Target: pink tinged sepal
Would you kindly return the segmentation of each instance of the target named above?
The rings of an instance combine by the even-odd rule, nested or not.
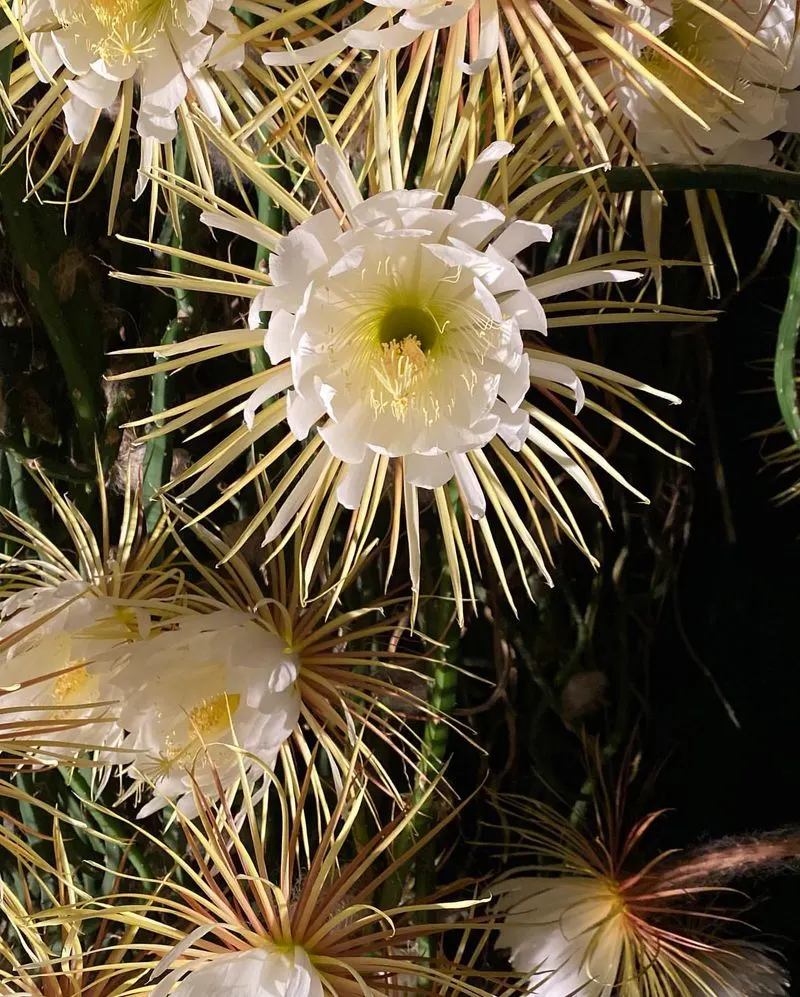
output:
[[[500,24],[497,0],[479,0],[480,23],[477,58],[470,64],[461,63],[460,67],[468,76],[477,75],[485,70],[498,52],[500,36]]]

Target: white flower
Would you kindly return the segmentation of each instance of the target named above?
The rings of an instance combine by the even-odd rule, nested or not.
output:
[[[67,726],[51,738],[81,744],[90,743],[110,747],[118,743],[122,735],[117,716],[115,676],[131,644],[146,634],[149,626],[147,614],[125,605],[124,601],[96,593],[85,582],[74,580],[47,587],[27,588],[5,600],[0,611],[0,642],[7,648],[0,657],[0,686],[12,690],[3,695],[3,710],[19,709],[20,715]],[[79,720],[91,722],[69,729],[68,724]]]
[[[502,895],[496,908],[506,915],[497,935],[497,947],[510,950],[509,960],[515,969],[530,974],[529,991],[540,997],[560,997],[578,993],[585,997],[598,997],[609,994],[617,979],[626,935],[626,906],[611,883],[598,878],[568,875],[556,878],[522,877],[509,879],[494,887],[494,892]]]
[[[229,71],[243,65],[244,48],[236,42],[239,27],[228,0],[32,0],[23,7],[22,26],[31,41],[34,69],[41,82],[50,82],[63,71],[67,93],[63,108],[69,138],[78,145],[91,136],[100,111],[112,109],[122,90],[136,85],[140,92],[136,128],[142,139],[142,163],[149,167],[156,144],[170,142],[177,133],[176,112],[190,93],[216,124],[220,122],[219,105],[206,67]]]
[[[242,612],[223,610],[215,612],[180,617],[173,630],[159,633],[133,652],[118,681],[123,693],[119,719],[129,733],[120,747],[131,756],[129,773],[141,783],[145,779],[152,781],[157,796],[140,810],[140,817],[162,808],[169,799],[177,799],[180,810],[193,812],[190,772],[205,795],[217,798],[217,778],[224,787],[237,783],[240,768],[236,753],[221,746],[234,744],[270,767],[274,765],[280,748],[293,731],[299,719],[300,697],[295,685],[299,668],[297,658],[287,651],[282,640]],[[252,759],[242,761],[246,771],[253,765]]]
[[[681,997],[784,997],[788,983],[784,970],[764,946],[757,943],[683,934],[679,922],[660,928],[657,923],[659,896],[642,887],[643,896],[637,898],[612,880],[599,875],[565,875],[553,878],[529,876],[511,878],[494,885],[497,913],[503,915],[497,935],[497,947],[509,950],[509,959],[515,970],[528,974],[527,991],[539,997],[578,997],[646,997],[655,993],[669,993]],[[669,904],[669,893],[661,897],[662,915]]]
[[[617,28],[616,37],[656,77],[708,125],[708,131],[670,103],[649,80],[619,81],[619,69],[612,70],[618,77],[617,94],[621,108],[637,128],[637,148],[647,163],[733,163],[764,166],[773,157],[773,144],[765,139],[773,132],[785,128],[793,96],[780,92],[800,86],[800,60],[794,39],[795,7],[793,0],[712,0],[713,9],[759,39],[763,49],[741,38],[711,14],[700,9],[688,0],[668,0],[657,9],[647,4],[630,4],[627,14],[735,97],[738,101],[715,90],[627,28]]]
[[[497,53],[500,33],[498,8],[496,0],[380,0],[367,0],[373,9],[353,25],[337,32],[324,40],[283,52],[268,52],[261,57],[267,66],[284,66],[311,63],[321,59],[332,59],[347,48],[384,51],[402,48],[411,44],[425,32],[451,27],[464,18],[473,6],[480,15],[480,30],[476,60],[467,65],[462,64],[461,68],[470,75],[482,72]]]
[[[638,273],[613,269],[579,270],[529,286],[513,259],[531,244],[551,240],[549,225],[507,218],[501,210],[478,197],[495,163],[511,150],[509,143],[495,143],[479,156],[450,208],[440,207],[441,195],[432,190],[391,190],[363,200],[343,159],[326,144],[317,148],[317,162],[345,210],[349,227],[344,232],[332,209],[313,216],[280,240],[268,263],[272,285],[255,295],[250,312],[250,327],[258,328],[263,310],[272,313],[263,343],[274,367],[244,407],[245,420],[252,427],[264,402],[285,389],[289,431],[300,441],[317,427],[316,455],[287,494],[267,533],[267,542],[281,536],[319,488],[334,488],[339,504],[356,510],[374,485],[376,458],[397,458],[401,463],[412,584],[417,593],[420,579],[419,490],[440,489],[454,477],[462,503],[475,521],[485,519],[488,493],[494,497],[499,482],[485,455],[502,446],[500,460],[537,450],[574,478],[594,504],[603,504],[599,491],[582,467],[552,436],[555,425],[524,402],[532,382],[574,397],[576,413],[585,399],[579,375],[559,355],[525,348],[522,332],[547,333],[547,320],[540,300],[595,283],[632,280]],[[491,499],[503,519],[508,516],[545,577],[549,577],[535,542],[500,497]],[[202,216],[209,225],[241,231],[248,224],[213,211]],[[542,462],[533,456],[535,475]],[[246,231],[258,239],[257,226]]]
[[[261,947],[219,957],[206,962],[182,967],[168,976],[169,984],[177,977],[183,977],[172,992],[173,997],[218,997],[223,994],[227,997],[323,997],[323,989],[320,976],[312,966],[306,953],[297,946],[286,952],[264,939]],[[153,991],[153,997],[159,997],[160,987]]]

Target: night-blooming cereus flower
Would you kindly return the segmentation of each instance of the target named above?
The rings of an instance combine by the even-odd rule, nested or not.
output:
[[[420,668],[414,653],[389,648],[392,637],[397,638],[399,621],[389,602],[328,615],[322,600],[306,606],[298,604],[293,568],[281,551],[257,573],[225,540],[202,527],[193,526],[179,508],[174,515],[194,531],[195,540],[204,548],[203,557],[191,557],[198,579],[180,616],[146,642],[132,648],[118,679],[120,723],[127,734],[115,756],[132,782],[126,795],[151,795],[138,814],[144,816],[168,805],[193,815],[197,790],[215,803],[221,792],[229,799],[275,770],[296,788],[304,781],[301,772],[316,751],[323,750],[331,777],[339,785],[344,778],[358,737],[366,732],[393,749],[399,762],[413,772],[419,763],[418,749],[406,733],[402,712],[436,716],[423,700],[403,687]],[[402,791],[369,745],[360,748],[361,764],[370,773],[371,785],[398,800]]]
[[[163,807],[168,799],[177,799],[184,805],[192,804],[191,783],[193,779],[207,795],[215,795],[217,777],[226,788],[238,781],[240,763],[234,753],[219,746],[235,744],[245,753],[244,768],[249,769],[256,758],[271,769],[280,749],[298,723],[301,703],[296,685],[298,662],[281,639],[244,614],[230,609],[182,617],[171,630],[163,632],[133,651],[118,681],[124,692],[120,710],[120,722],[129,733],[120,748],[134,753],[127,773],[139,782],[143,777],[153,784],[155,797],[140,810],[140,817]]]
[[[267,66],[287,66],[312,63],[322,59],[332,59],[348,48],[360,50],[395,50],[409,45],[426,32],[435,33],[438,29],[451,27],[464,18],[473,9],[480,18],[476,59],[460,67],[469,74],[481,73],[497,53],[499,42],[499,14],[496,0],[383,0],[367,0],[372,8],[359,20],[320,41],[314,41],[281,51],[270,51],[261,56]],[[291,43],[291,34],[287,40]]]
[[[243,417],[252,428],[260,406],[282,387],[287,387],[286,417],[290,433],[303,442],[316,427],[314,458],[284,498],[268,531],[267,541],[280,538],[320,487],[328,486],[344,508],[358,510],[384,475],[387,460],[397,460],[402,483],[412,585],[416,593],[420,586],[419,495],[433,493],[453,553],[463,545],[444,490],[452,480],[468,513],[485,530],[487,499],[533,556],[545,577],[549,577],[536,542],[506,493],[488,456],[540,473],[542,453],[573,477],[594,504],[603,504],[596,485],[560,441],[553,421],[525,402],[532,383],[573,397],[576,414],[584,402],[584,389],[573,362],[559,355],[526,348],[522,335],[548,332],[542,299],[596,283],[633,280],[640,274],[617,269],[588,270],[528,286],[514,258],[533,243],[549,241],[553,230],[548,225],[506,218],[501,210],[477,197],[495,162],[511,150],[507,143],[497,143],[480,155],[449,210],[435,190],[393,190],[362,199],[344,162],[328,145],[317,149],[317,162],[344,207],[350,227],[343,232],[332,209],[315,215],[283,238],[269,259],[271,285],[252,299],[250,327],[258,328],[261,312],[271,312],[264,343],[275,372],[248,400]],[[209,224],[225,226],[225,218],[208,212],[203,217]]]
[[[218,124],[227,108],[219,80],[227,74],[234,76],[244,62],[244,46],[237,40],[242,27],[231,10],[230,0],[21,0],[14,9],[16,22],[0,32],[3,43],[13,43],[18,31],[26,43],[13,97],[15,103],[38,84],[47,84],[50,90],[25,117],[17,134],[7,144],[6,157],[31,144],[53,123],[52,107],[61,104],[68,136],[56,156],[57,163],[75,146],[80,157],[103,112],[110,112],[117,123],[106,148],[109,153],[118,145],[124,154],[132,121],[140,138],[142,169],[150,169],[159,159],[159,148],[171,144],[178,131],[178,113],[187,109],[188,101],[197,105]],[[119,192],[121,168],[118,163],[112,199],[112,218]],[[257,99],[241,80],[238,91],[249,95],[250,104]],[[137,185],[137,194],[143,190],[148,178],[142,172]],[[98,171],[90,186],[96,183],[103,171]]]
[[[735,937],[735,912],[720,907],[720,884],[736,873],[773,860],[775,848],[796,849],[796,839],[790,835],[778,845],[772,835],[761,850],[753,841],[709,845],[690,857],[669,852],[635,862],[635,853],[657,814],[647,816],[627,831],[621,826],[623,787],[607,810],[599,804],[595,813],[596,828],[578,829],[558,812],[541,803],[514,797],[498,801],[517,834],[510,842],[510,853],[524,864],[492,885],[498,948],[506,951],[512,968],[527,975],[527,991],[540,997],[563,997],[566,993],[591,997],[650,997],[658,992],[684,997],[783,997],[787,983],[784,970],[772,952],[757,940]]]
[[[636,127],[636,144],[644,161],[650,163],[730,163],[766,166],[775,151],[767,136],[786,127],[796,115],[790,105],[796,96],[788,92],[800,85],[800,60],[795,39],[795,5],[789,0],[747,0],[743,3],[715,0],[712,12],[702,10],[688,0],[670,0],[657,8],[647,4],[630,5],[629,15],[723,89],[715,89],[672,57],[647,45],[645,40],[626,29],[617,29],[618,39],[637,57],[647,72],[662,82],[707,124],[707,129],[668,103],[646,79],[625,82],[616,88],[621,108]],[[759,44],[736,34],[735,26],[758,40]]]
[[[561,876],[553,879],[530,877],[509,879],[498,887],[501,897],[497,905],[505,917],[497,936],[497,947],[509,950],[509,961],[517,971],[531,973],[531,990],[549,997],[555,995],[579,993],[588,997],[600,997],[611,992],[617,980],[626,938],[625,908],[611,885],[588,877]]]
[[[6,691],[1,703],[4,713],[15,710],[19,718],[47,726],[55,740],[75,743],[77,752],[86,741],[106,747],[117,745],[123,733],[117,721],[115,677],[131,643],[146,636],[149,623],[148,615],[93,590],[81,579],[48,586],[27,588],[3,600],[0,606],[0,647],[9,648],[0,657],[0,684]]]
[[[149,997],[240,997],[355,997],[359,995],[385,995],[443,985],[456,997],[490,997],[475,976],[474,965],[440,955],[439,939],[453,940],[452,952],[476,925],[469,912],[485,904],[485,899],[458,899],[439,885],[435,901],[419,895],[409,905],[403,887],[411,869],[404,863],[396,873],[397,885],[385,886],[393,860],[392,845],[405,830],[409,841],[404,857],[413,858],[426,843],[430,845],[452,816],[431,821],[425,835],[413,834],[414,820],[439,786],[437,779],[410,809],[383,823],[367,798],[367,785],[355,776],[356,757],[336,795],[328,794],[324,819],[310,819],[312,790],[305,780],[295,807],[277,781],[269,781],[259,799],[245,790],[239,814],[219,810],[194,786],[197,819],[173,811],[179,843],[174,852],[161,837],[142,831],[160,862],[172,863],[185,854],[203,856],[186,884],[171,879],[147,880],[121,904],[103,902],[79,905],[80,916],[99,920],[105,929],[100,936],[113,938],[133,925],[147,931],[137,948],[136,968],[147,974]],[[355,819],[364,837],[357,848],[348,848]],[[424,958],[416,956],[421,938],[434,939]],[[169,922],[158,914],[168,906]]]
[[[171,483],[171,488],[193,479],[181,496],[188,497],[223,471],[258,438],[285,423],[287,438],[259,461],[259,469],[270,469],[293,440],[304,444],[291,466],[274,479],[270,494],[242,536],[240,543],[266,523],[266,542],[286,542],[300,528],[304,595],[334,527],[338,508],[354,512],[339,573],[346,576],[366,549],[383,495],[392,495],[388,567],[394,566],[405,524],[409,573],[416,596],[421,584],[421,506],[436,506],[458,609],[473,592],[469,552],[479,535],[512,603],[491,521],[500,522],[523,585],[529,591],[524,551],[549,585],[547,539],[539,518],[542,514],[591,557],[561,488],[569,480],[605,513],[604,499],[590,467],[593,463],[626,484],[595,447],[586,442],[565,405],[579,415],[584,403],[626,430],[629,426],[586,395],[583,379],[647,413],[630,389],[675,399],[626,376],[547,348],[541,338],[548,333],[547,304],[550,298],[593,285],[630,281],[640,274],[613,265],[613,255],[527,278],[516,258],[552,235],[548,225],[514,218],[480,195],[496,163],[510,151],[509,143],[495,143],[481,154],[446,208],[447,191],[387,189],[364,200],[341,154],[326,144],[315,150],[318,166],[336,197],[330,209],[314,215],[284,195],[286,210],[300,223],[285,236],[217,201],[202,216],[207,225],[261,242],[271,250],[268,278],[253,271],[253,283],[230,282],[231,291],[251,298],[250,333],[235,330],[211,334],[157,351],[169,370],[264,343],[271,368],[185,407],[162,413],[163,423],[144,439],[180,428],[224,402],[228,416],[242,413],[245,424]],[[583,311],[556,304],[559,326],[588,324],[599,303],[596,299]],[[601,299],[603,308],[624,309],[620,321],[638,320],[631,305]],[[242,484],[237,480],[210,508],[223,504]],[[265,335],[260,331],[263,314],[269,314]],[[133,279],[158,284],[158,276]]]
[[[242,994],[248,997],[285,997],[288,993],[296,997],[323,997],[323,988],[320,976],[310,963],[306,952],[296,947],[287,951],[265,941],[261,946],[212,960],[182,979],[171,993],[176,997],[216,997],[220,994]]]
[[[497,947],[509,950],[508,958],[515,970],[529,974],[529,992],[540,997],[563,997],[564,993],[593,997],[648,997],[660,983],[670,993],[690,997],[785,997],[788,982],[781,964],[763,947],[754,943],[701,939],[662,932],[643,921],[614,883],[588,877],[562,876],[548,879],[531,876],[506,880],[497,889],[503,920],[497,935]]]
[[[100,539],[73,503],[59,493],[47,478],[36,475],[62,532],[71,538],[74,554],[63,550],[40,529],[30,525],[9,510],[0,508],[0,517],[13,527],[21,548],[35,556],[0,555],[4,580],[0,592],[0,713],[13,741],[14,729],[25,732],[26,745],[2,745],[16,753],[27,753],[41,762],[73,758],[84,748],[105,749],[117,747],[123,734],[119,721],[117,677],[132,647],[180,611],[182,576],[170,572],[168,557],[154,566],[154,556],[164,545],[162,526],[147,538],[142,537],[131,491],[126,493],[122,529],[115,548],[111,546],[108,521],[103,521]],[[101,496],[105,490],[99,478]]]

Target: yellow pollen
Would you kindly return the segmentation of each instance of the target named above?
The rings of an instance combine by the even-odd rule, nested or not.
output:
[[[228,694],[224,692],[216,696],[203,700],[187,713],[190,730],[188,740],[178,739],[173,731],[165,739],[165,752],[162,758],[161,768],[167,772],[172,764],[190,754],[194,754],[203,740],[214,739],[215,735],[220,734],[229,727],[229,721],[239,708],[241,698],[239,694]]]
[[[81,691],[89,683],[90,676],[85,664],[67,671],[54,680],[52,691],[53,699],[59,703],[63,703]]]
[[[389,407],[394,417],[401,421],[405,420],[411,407],[420,405],[421,400],[430,393],[424,391],[430,370],[435,364],[435,360],[426,355],[416,337],[410,336],[403,339],[384,343],[372,367],[382,391],[373,389],[371,396],[372,407],[377,412]],[[438,412],[424,412],[426,420],[438,417]]]
[[[205,735],[224,727],[228,726],[229,717],[236,713],[240,700],[240,695],[223,693],[217,696],[202,702],[190,711],[189,718],[192,728],[198,735]]]
[[[146,55],[152,48],[153,37],[168,25],[176,23],[174,6],[176,0],[72,0],[61,18],[65,27],[77,24],[91,23],[91,14],[95,17],[106,33],[92,44],[92,53],[96,57],[112,63]]]

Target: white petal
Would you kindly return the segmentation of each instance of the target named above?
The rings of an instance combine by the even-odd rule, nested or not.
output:
[[[575,414],[579,413],[585,403],[585,392],[581,380],[572,368],[565,364],[550,361],[534,360],[531,366],[530,375],[531,379],[541,379],[561,384],[572,390],[575,397]]]
[[[205,71],[201,71],[191,78],[191,89],[194,96],[203,111],[216,127],[220,127],[222,119],[217,96],[208,79]]]
[[[381,29],[369,30],[356,27],[348,29],[345,36],[347,46],[359,49],[391,51],[406,47],[418,38],[424,29],[420,28],[411,28],[401,22]]]
[[[304,65],[323,59],[329,60],[341,53],[347,46],[344,36],[344,32],[338,32],[329,38],[315,44],[303,47],[295,48],[290,51],[277,51],[264,53],[261,58],[264,65],[272,67],[282,67]]]
[[[187,77],[193,78],[206,60],[214,40],[212,34],[199,33],[191,34],[181,28],[171,28],[170,37],[183,71]]]
[[[429,455],[410,454],[404,457],[404,466],[405,476],[410,484],[428,489],[433,489],[441,486],[448,482],[453,476],[454,471],[447,454]]]
[[[599,269],[584,271],[550,279],[534,279],[527,284],[539,299],[558,295],[598,283],[621,283],[640,278],[643,274],[633,271],[610,269]]]
[[[538,332],[543,335],[547,335],[547,321],[546,314],[538,298],[538,288],[536,293],[523,289],[515,293],[503,301],[503,311],[506,316],[513,317],[519,325],[520,329]]]
[[[297,440],[305,440],[311,428],[323,415],[325,411],[323,404],[319,396],[315,394],[308,397],[303,396],[295,391],[289,391],[287,397],[287,424]]]
[[[351,405],[346,411],[345,416],[338,421],[329,420],[319,430],[320,435],[325,441],[331,453],[339,459],[347,463],[360,463],[365,460],[366,452],[365,436],[368,423],[372,421],[372,413],[359,403]]]
[[[347,465],[337,487],[337,499],[339,503],[349,510],[354,510],[358,508],[362,500],[366,484],[372,465],[372,459],[368,458],[359,463]]]
[[[177,121],[175,113],[163,115],[150,112],[142,105],[139,110],[139,115],[137,121],[137,133],[143,138],[150,138],[161,144],[169,143],[174,139],[177,133]]]
[[[362,203],[363,199],[354,180],[351,170],[339,151],[326,143],[322,143],[315,149],[315,159],[326,180],[333,189],[342,207],[347,211]]]
[[[210,228],[225,231],[239,235],[257,244],[261,244],[261,230],[258,224],[253,220],[235,217],[223,212],[206,210],[201,212],[200,220]]]
[[[63,111],[68,134],[73,143],[79,144],[85,141],[92,132],[97,116],[97,111],[84,101],[73,96],[64,103]]]
[[[460,453],[450,454],[450,460],[469,514],[475,520],[482,519],[486,514],[486,498],[476,473],[466,454]]]
[[[142,107],[153,115],[164,116],[171,114],[180,106],[187,94],[187,82],[172,46],[164,35],[156,35],[152,42],[153,54],[144,64],[141,83],[142,99]]]
[[[514,220],[492,243],[492,248],[500,255],[510,260],[530,245],[540,242],[550,242],[553,232],[553,228],[549,225],[520,220]]]
[[[450,226],[449,233],[454,237],[476,248],[493,234],[506,220],[506,216],[500,209],[486,202],[459,194],[455,199],[453,207],[457,220]]]
[[[434,9],[424,14],[415,15],[412,9],[403,14],[400,20],[401,24],[418,32],[446,28],[458,23],[466,14],[466,8],[471,5],[472,0],[468,4],[456,3]]]
[[[409,481],[405,470],[408,458],[404,458],[404,507],[409,557],[409,573],[413,592],[418,593],[420,589],[420,579],[421,557],[418,495],[416,487]]]
[[[150,181],[147,172],[153,168],[158,144],[155,139],[148,137],[143,137],[140,141],[140,162],[137,176],[134,196],[134,200],[138,199],[144,192]]]
[[[528,414],[524,409],[520,408],[515,411],[511,410],[508,405],[499,400],[495,405],[495,413],[499,415],[501,420],[497,432],[500,437],[513,452],[519,452],[527,440],[530,421]]]
[[[110,107],[114,102],[119,91],[119,81],[106,79],[95,72],[90,72],[81,78],[67,81],[67,87],[73,95],[92,108],[99,110]]]
[[[276,364],[289,358],[291,353],[291,339],[295,323],[294,316],[289,312],[277,308],[271,314],[265,338],[265,348],[272,364]],[[254,301],[259,307],[260,311],[269,310],[262,307],[268,300],[267,296],[262,296],[261,291]],[[251,328],[256,328],[260,326],[260,316],[258,324],[254,326],[251,320]]]
[[[244,420],[247,426],[252,429],[257,411],[265,401],[282,391],[287,389],[292,383],[292,375],[290,363],[284,366],[273,369],[264,373],[264,382],[248,397],[243,413]]]
[[[496,163],[507,156],[513,149],[513,144],[505,141],[497,141],[490,144],[475,160],[467,174],[459,193],[466,197],[478,197],[484,185]]]

